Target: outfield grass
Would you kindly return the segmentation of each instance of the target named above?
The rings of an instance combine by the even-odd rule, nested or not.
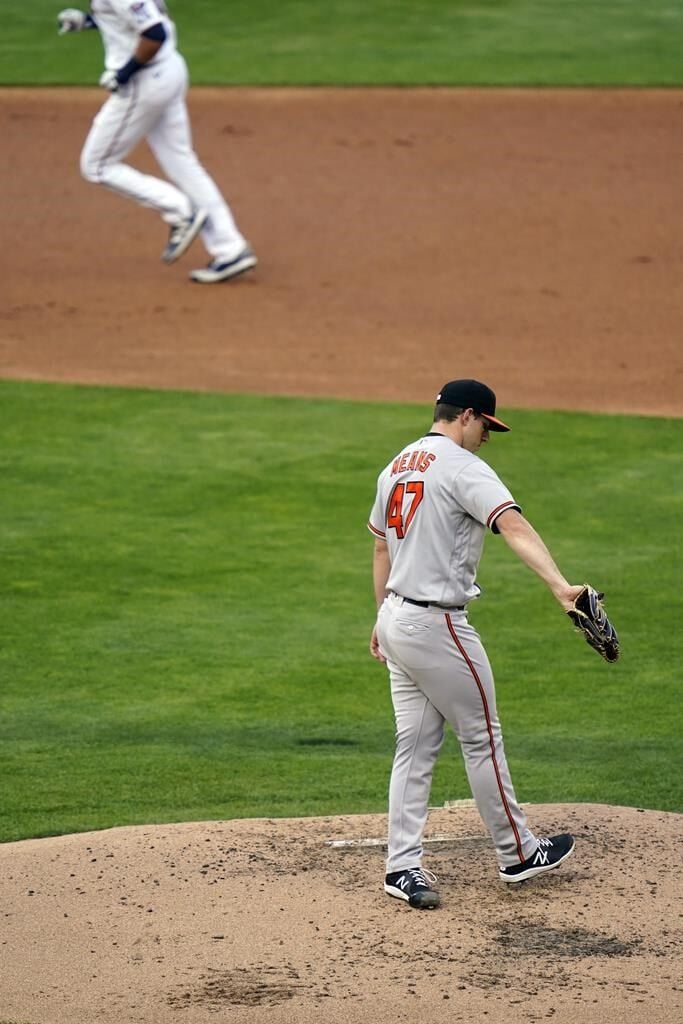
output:
[[[305,85],[311,84],[370,85],[592,85],[603,86],[680,85],[683,81],[683,65],[680,58],[683,27],[683,7],[666,0],[613,0],[609,3],[588,0],[480,0],[468,3],[463,0],[341,0],[331,5],[314,0],[203,0],[191,3],[171,0],[170,7],[179,27],[181,47],[189,61],[194,84]],[[0,0],[0,83],[8,85],[95,84],[101,65],[101,46],[95,34],[57,38],[55,17],[61,5],[51,0]]]
[[[0,840],[146,822],[384,811],[394,732],[385,671],[365,653],[373,614],[370,574],[371,538],[365,527],[378,471],[399,446],[424,429],[429,410],[415,406],[211,395],[0,382],[3,550],[0,669]],[[496,669],[508,753],[520,800],[594,801],[683,811],[683,736],[680,694],[680,608],[675,544],[680,534],[683,421],[508,410],[514,430],[485,451],[545,537],[566,573],[578,583],[587,578],[608,592],[608,610],[622,632],[623,660],[606,666],[570,628],[543,586],[497,539],[489,538],[480,576],[486,596],[472,611]],[[456,743],[450,738],[437,768],[434,803],[469,795]]]

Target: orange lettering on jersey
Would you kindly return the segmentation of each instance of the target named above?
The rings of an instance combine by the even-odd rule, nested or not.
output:
[[[418,470],[423,473],[425,473],[433,461],[434,462],[436,459],[436,455],[430,452],[426,453],[422,452],[421,457],[417,466]]]
[[[392,464],[391,475],[415,470],[424,473],[436,459],[436,454],[418,449],[409,453],[405,453],[401,456],[397,456]]]
[[[387,529],[395,529],[397,539],[403,539],[424,496],[424,481],[411,481],[406,484],[400,482],[395,485],[389,498],[387,509]],[[405,496],[410,496],[410,504],[405,515],[404,513],[404,500]]]

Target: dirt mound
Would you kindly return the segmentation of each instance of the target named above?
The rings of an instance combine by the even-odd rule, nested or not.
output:
[[[669,1024],[683,1015],[683,987],[679,973],[683,943],[681,882],[675,871],[683,838],[683,815],[598,805],[525,805],[531,824],[540,833],[570,829],[578,840],[574,856],[555,872],[512,887],[497,881],[494,852],[474,807],[467,803],[430,812],[425,863],[438,875],[443,904],[438,911],[418,912],[382,893],[385,816],[233,821],[125,828],[0,845],[0,900],[3,907],[1,1017],[36,1024],[97,1020],[99,1024],[191,1024],[213,1018],[234,1024],[351,1023],[448,1020],[531,1021],[555,1017],[582,1024],[628,1020],[630,1024]]]

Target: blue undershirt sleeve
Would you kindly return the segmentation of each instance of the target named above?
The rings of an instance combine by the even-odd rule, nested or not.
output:
[[[141,33],[143,37],[163,43],[167,37],[166,31],[162,23],[158,23]]]

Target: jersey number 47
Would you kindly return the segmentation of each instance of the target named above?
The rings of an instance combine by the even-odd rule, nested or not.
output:
[[[398,539],[403,539],[413,519],[418,507],[424,496],[424,481],[411,481],[407,483],[397,483],[391,493],[387,507],[387,527],[395,530]]]

